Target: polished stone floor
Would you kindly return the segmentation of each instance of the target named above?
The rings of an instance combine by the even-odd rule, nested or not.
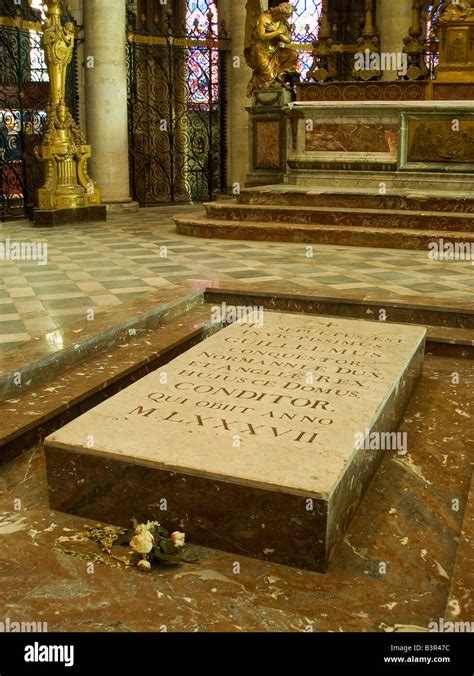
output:
[[[427,355],[422,381],[400,427],[410,437],[410,451],[406,456],[386,455],[325,575],[197,547],[197,562],[155,569],[149,576],[136,570],[124,570],[99,564],[89,565],[98,549],[80,539],[86,520],[49,509],[43,447],[38,445],[0,467],[0,618],[47,622],[49,631],[384,631],[427,631],[429,622],[443,617],[467,621],[472,613],[472,555],[459,547],[469,539],[462,531],[465,514],[472,514],[471,462],[472,458],[472,398],[474,374],[470,360]],[[432,263],[423,252],[323,246],[314,247],[314,258],[307,258],[304,245],[200,240],[175,235],[171,219],[176,207],[142,211],[134,215],[112,216],[107,224],[50,230],[34,230],[26,223],[3,224],[0,241],[29,239],[49,242],[49,264],[1,262],[0,313],[0,345],[4,370],[10,367],[9,347],[25,345],[25,360],[32,359],[27,342],[32,335],[82,321],[91,308],[107,319],[107,311],[122,316],[154,290],[169,297],[168,289],[188,280],[220,280],[230,284],[276,284],[294,293],[319,290],[412,299],[423,307],[472,303],[474,269],[469,263]],[[38,409],[38,399],[25,392],[26,411]],[[65,330],[74,334],[76,325]]]
[[[314,245],[311,258],[303,244],[194,239],[176,234],[172,220],[172,214],[196,210],[196,206],[143,209],[136,214],[110,215],[107,223],[79,225],[53,229],[33,229],[27,220],[0,224],[0,242],[48,242],[48,265],[40,265],[35,261],[0,261],[0,351],[24,343],[35,333],[45,333],[85,318],[92,308],[95,312],[139,298],[151,290],[174,286],[188,280],[215,280],[253,284],[276,283],[296,289],[355,291],[361,294],[377,292],[408,297],[462,302],[472,300],[474,285],[474,266],[469,262],[434,262],[429,260],[426,252],[319,245]]]

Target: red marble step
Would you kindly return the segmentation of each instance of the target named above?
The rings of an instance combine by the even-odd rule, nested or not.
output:
[[[431,230],[453,232],[469,232],[474,231],[474,214],[443,212],[369,209],[327,207],[255,205],[238,204],[230,201],[205,203],[206,214],[209,218],[219,220],[264,222],[282,224],[348,226],[354,227],[423,230]]]
[[[336,225],[300,224],[271,222],[235,221],[211,219],[199,212],[180,217],[174,217],[177,233],[204,238],[218,238],[238,240],[249,240],[312,243],[350,246],[375,247],[401,249],[428,250],[428,245],[435,240],[446,237],[446,232],[434,230],[418,230],[398,228],[362,227]],[[455,243],[474,243],[474,233],[458,232],[449,232],[449,241]]]
[[[249,188],[243,190],[237,200],[237,204],[277,206],[288,206],[333,207],[367,209],[380,209],[399,210],[462,213],[474,213],[474,199],[467,196],[463,198],[440,196],[429,194],[410,195],[399,193],[394,193],[382,195],[375,191],[371,193],[360,191],[339,191],[323,190],[319,191],[300,188],[296,189],[289,186],[283,188]]]
[[[4,464],[25,450],[41,442],[47,434],[68,422],[126,386],[174,358],[218,329],[218,325],[211,323],[210,307],[205,305],[183,309],[181,314],[166,318],[158,325],[153,324],[135,335],[129,336],[129,341],[103,347],[80,363],[71,363],[61,372],[52,373],[49,381],[37,379],[27,391],[17,393],[15,397],[0,402],[0,465]]]

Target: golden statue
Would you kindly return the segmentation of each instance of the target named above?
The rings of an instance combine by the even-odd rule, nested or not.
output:
[[[250,98],[256,89],[275,87],[289,87],[285,82],[285,76],[289,73],[296,72],[298,53],[291,45],[291,26],[289,22],[295,8],[288,2],[283,3],[267,11],[262,11],[260,0],[247,0],[247,9],[246,43],[244,53],[247,64],[254,72],[248,86],[247,94]]]
[[[65,103],[67,69],[72,59],[75,39],[75,31],[72,23],[66,22],[63,27],[61,22],[62,6],[61,0],[48,0],[48,13],[45,23],[43,35],[44,52],[50,80],[50,95],[47,107],[47,119],[43,142],[36,151],[37,156],[44,164],[44,186],[38,190],[38,207],[40,211],[73,208],[87,207],[100,204],[100,191],[97,185],[87,174],[87,160],[91,155],[91,150]]]

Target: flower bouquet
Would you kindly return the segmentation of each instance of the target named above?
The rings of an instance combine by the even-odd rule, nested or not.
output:
[[[137,524],[134,530],[128,531],[119,537],[117,544],[121,544],[122,539],[124,543],[128,543],[134,553],[140,557],[137,566],[140,570],[147,572],[151,570],[151,563],[154,559],[162,562],[171,563],[179,563],[181,560],[179,550],[183,548],[185,544],[185,534],[181,532],[177,531],[170,533],[156,521],[149,521],[145,524]]]
[[[135,565],[144,572],[150,572],[153,560],[171,564],[177,564],[186,559],[182,555],[182,551],[185,545],[185,534],[179,531],[169,532],[158,521],[149,521],[139,524],[134,521],[134,528],[126,529],[107,526],[103,527],[99,524],[94,528],[89,529],[83,534],[87,539],[92,540],[98,544],[103,552],[107,553],[111,557],[129,566]],[[116,546],[129,546],[132,551],[127,559],[113,555],[112,548]]]

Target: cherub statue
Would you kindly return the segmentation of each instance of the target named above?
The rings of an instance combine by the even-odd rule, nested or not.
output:
[[[289,22],[295,8],[288,2],[283,3],[267,11],[263,11],[260,0],[247,0],[247,11],[246,40],[244,54],[247,64],[253,71],[253,75],[248,87],[247,94],[250,98],[255,89],[274,87],[287,87],[285,76],[289,73],[296,72],[298,53],[291,45],[291,26]]]

